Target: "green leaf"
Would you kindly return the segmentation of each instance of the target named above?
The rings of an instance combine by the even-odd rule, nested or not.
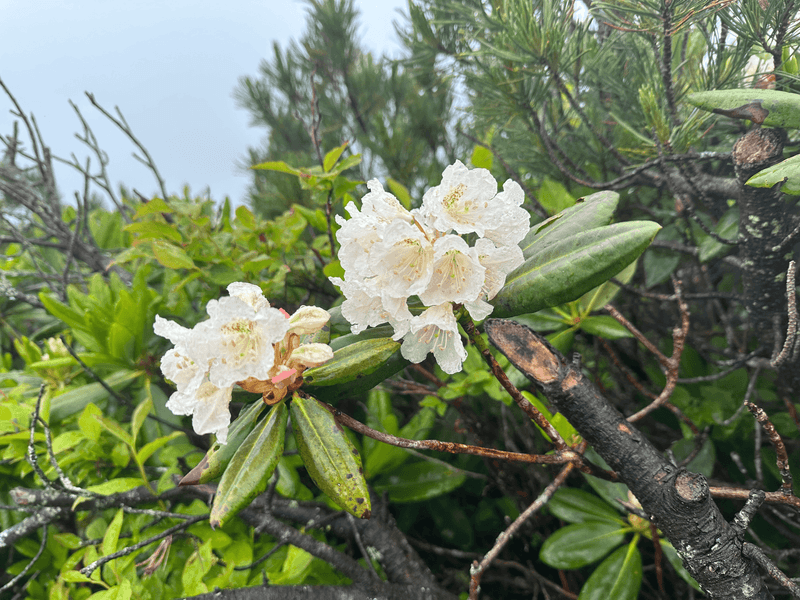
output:
[[[325,156],[323,162],[323,170],[326,172],[330,172],[336,164],[349,143],[350,142],[345,142],[339,146],[328,152]]]
[[[789,129],[800,129],[800,95],[791,93],[765,89],[731,89],[700,92],[687,95],[686,100],[690,103],[702,109],[733,118],[750,120],[754,123],[770,127],[779,127]]]
[[[626,529],[618,523],[591,521],[569,525],[558,530],[545,541],[540,552],[540,559],[547,564],[557,569],[576,569],[592,563],[600,559],[624,541]]]
[[[540,252],[543,248],[564,238],[591,230],[608,224],[618,203],[619,193],[608,191],[599,192],[578,200],[576,204],[543,222],[533,226],[527,236],[520,244],[526,259],[536,252]]]
[[[133,440],[132,436],[122,429],[122,428],[117,422],[102,415],[95,414],[93,417],[100,425],[113,435],[130,447],[133,448]]]
[[[611,340],[634,337],[629,331],[612,317],[608,316],[590,316],[581,320],[579,325],[581,329],[588,333],[606,339]]]
[[[578,523],[588,521],[603,521],[616,523],[620,526],[623,522],[618,511],[596,496],[583,490],[568,488],[561,488],[553,496],[547,506],[554,515],[560,519],[572,523]]]
[[[137,234],[138,239],[163,239],[180,245],[183,241],[181,234],[174,226],[168,224],[155,221],[139,221],[126,226],[122,230],[131,233]]]
[[[282,565],[280,572],[271,572],[268,574],[270,585],[298,585],[302,583],[310,573],[314,557],[309,553],[295,546],[290,545],[285,559]]]
[[[547,177],[545,177],[537,195],[539,202],[548,213],[552,215],[559,213],[572,206],[576,203],[575,199],[566,189],[562,184]]]
[[[251,167],[252,169],[263,170],[268,170],[297,175],[299,176],[304,175],[302,171],[289,165],[284,161],[267,161],[269,162],[260,163]]]
[[[237,418],[233,421],[229,427],[227,444],[215,443],[196,467],[191,470],[181,481],[179,485],[193,485],[205,483],[219,477],[230,462],[237,449],[254,428],[257,420],[266,405],[258,399],[242,410]]]
[[[102,410],[92,403],[89,403],[84,409],[78,419],[78,425],[82,433],[89,439],[94,441],[98,441],[102,433],[103,429],[99,422],[93,417],[96,415],[102,415]]]
[[[288,412],[285,402],[281,402],[272,408],[268,416],[252,430],[235,452],[222,477],[214,499],[210,515],[210,524],[213,529],[222,524],[231,517],[235,516],[241,509],[247,507],[254,498],[265,489],[283,452]]]
[[[612,301],[619,291],[620,287],[609,281],[582,295],[580,301],[581,311],[583,314],[592,312],[602,308]],[[638,261],[636,259],[616,275],[616,279],[623,283],[627,284],[632,278],[635,273]]]
[[[747,181],[747,185],[755,187],[771,187],[779,183],[784,182],[780,189],[784,193],[796,195],[800,194],[800,155],[796,155],[775,165],[758,172]]]
[[[313,397],[304,398],[295,393],[291,405],[292,423],[299,451],[309,474],[320,489],[332,500],[342,508],[359,518],[369,518],[371,514],[371,506],[369,492],[364,478],[359,454],[329,410]]]
[[[70,390],[52,399],[50,418],[51,424],[58,422],[82,410],[91,403],[98,404],[108,398],[109,392],[99,383],[91,383]],[[143,372],[124,369],[104,378],[104,382],[115,391],[121,391],[133,381],[141,376]]]
[[[196,268],[192,260],[184,250],[172,244],[159,240],[155,240],[152,245],[154,255],[157,261],[163,266],[169,269],[191,269]]]
[[[508,275],[505,286],[491,302],[496,308],[493,316],[506,317],[532,312],[574,300],[618,273],[635,259],[645,250],[661,227],[655,223],[647,221],[634,221],[597,228],[568,237],[547,245],[531,254],[523,265]]]
[[[153,406],[151,398],[147,398],[137,406],[133,413],[131,422],[132,434],[132,445],[135,449],[138,434]]]
[[[65,572],[61,574],[61,578],[66,582],[71,583],[94,583],[92,579],[75,570],[71,570]]]
[[[319,231],[325,232],[328,228],[327,220],[324,212],[320,209],[313,210],[298,204],[293,204],[292,208],[301,214],[312,227]]]
[[[408,210],[411,208],[411,198],[409,190],[400,182],[389,177],[387,184],[392,194],[395,195],[402,205]]]
[[[103,556],[107,556],[117,551],[117,544],[121,530],[124,513],[123,509],[119,509],[111,523],[106,530],[102,543],[101,549]]]
[[[320,386],[327,386],[347,383],[367,376],[388,361],[400,348],[400,343],[389,337],[360,341],[336,350],[332,359],[321,366],[306,370],[303,374],[303,378],[307,385]]]
[[[473,150],[470,161],[475,168],[485,168],[483,169],[491,170],[493,162],[493,155],[491,150],[481,145],[476,145]]]
[[[136,457],[138,463],[143,464],[157,451],[175,438],[185,434],[181,431],[174,431],[169,434],[152,441],[146,444],[137,452]]]
[[[103,495],[110,495],[125,492],[143,485],[143,482],[141,478],[118,478],[96,485],[87,487],[86,490]]]
[[[397,503],[416,502],[430,499],[448,493],[461,486],[466,479],[466,475],[461,471],[445,464],[430,462],[415,462],[404,466],[381,477],[372,485],[377,493],[388,492],[390,500]]]
[[[583,586],[579,595],[579,600],[607,600],[612,598],[616,600],[635,600],[638,596],[642,578],[641,554],[636,546],[636,538],[631,544],[618,549],[598,566]]]
[[[43,292],[39,294],[39,298],[46,310],[58,319],[75,329],[85,329],[84,313],[76,310],[62,303]]]
[[[245,206],[240,206],[236,208],[235,213],[238,224],[247,229],[253,229],[256,225],[256,219],[252,212]]]

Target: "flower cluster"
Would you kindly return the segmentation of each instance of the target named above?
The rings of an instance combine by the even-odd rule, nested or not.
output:
[[[170,340],[175,346],[162,358],[161,367],[164,375],[176,384],[178,390],[172,394],[166,406],[177,415],[193,415],[193,427],[198,434],[215,433],[220,443],[226,443],[230,414],[228,407],[235,383],[247,391],[261,393],[266,403],[277,403],[302,383],[301,374],[306,368],[320,365],[333,357],[330,346],[317,343],[300,344],[300,335],[316,333],[328,322],[330,315],[322,309],[312,306],[303,306],[291,316],[283,310],[271,307],[258,286],[238,281],[228,286],[229,297],[210,301],[206,308],[209,318],[190,329],[156,315],[154,329],[155,333]]]
[[[525,196],[521,187],[509,179],[498,194],[496,181],[486,169],[469,169],[459,161],[445,169],[441,184],[426,191],[420,208],[409,211],[375,179],[368,182],[369,193],[363,198],[360,212],[352,201],[345,208],[351,217],[347,220],[337,217],[340,262],[345,271],[344,279],[330,278],[345,296],[341,314],[351,323],[353,333],[387,322],[393,326],[396,340],[403,339],[401,350],[403,357],[418,364],[431,352],[446,373],[459,372],[466,356],[454,313],[454,305],[463,305],[475,320],[484,320],[494,309],[487,301],[494,297],[504,285],[507,274],[523,263],[523,256],[518,244],[529,231],[529,214],[521,206]],[[411,296],[417,296],[426,309],[420,314],[412,315],[407,302]],[[471,247],[462,235],[473,234],[476,243]]]

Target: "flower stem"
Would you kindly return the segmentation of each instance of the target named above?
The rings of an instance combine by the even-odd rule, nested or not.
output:
[[[555,428],[539,410],[525,398],[509,379],[492,354],[488,344],[478,331],[471,317],[466,311],[462,311],[459,320],[472,341],[483,357],[495,377],[518,405],[547,435],[559,450],[567,449],[569,446]]]

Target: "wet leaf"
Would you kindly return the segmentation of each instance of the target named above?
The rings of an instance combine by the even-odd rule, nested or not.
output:
[[[359,518],[370,518],[371,508],[369,493],[363,473],[360,456],[341,427],[335,420],[331,412],[324,407],[319,401],[311,397],[303,398],[295,392],[291,405],[292,424],[299,451],[309,474],[320,489],[332,500],[344,509]]]

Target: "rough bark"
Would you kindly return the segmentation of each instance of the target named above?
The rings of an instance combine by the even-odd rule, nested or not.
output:
[[[485,324],[489,339],[509,360],[529,378],[617,473],[635,495],[651,518],[682,557],[684,565],[711,598],[739,600],[766,600],[772,598],[754,563],[743,555],[742,528],[729,525],[710,496],[708,485],[704,477],[673,465],[605,399],[587,378],[544,339],[525,326],[509,320],[489,319]]]
[[[744,302],[754,329],[761,343],[771,350],[775,318],[780,319],[785,312],[785,275],[792,250],[778,249],[779,244],[787,236],[790,219],[786,205],[776,188],[759,188],[746,185],[746,181],[758,172],[775,164],[781,160],[786,136],[785,131],[778,129],[753,129],[734,143],[732,157],[739,186],[740,221],[739,226],[739,246],[742,263]]]

